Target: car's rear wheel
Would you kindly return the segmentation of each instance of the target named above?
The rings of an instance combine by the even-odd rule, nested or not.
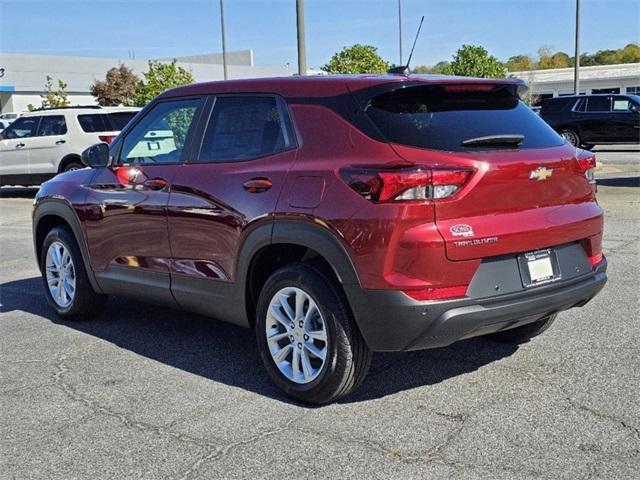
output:
[[[580,146],[582,147],[580,148],[591,151],[595,146],[594,144],[584,144]]]
[[[517,344],[525,343],[531,339],[541,334],[545,331],[552,325],[558,314],[552,314],[538,321],[515,328],[498,332],[491,334],[485,336],[500,343]]]
[[[77,170],[84,168],[84,166],[81,162],[77,161],[71,161],[64,166],[63,172],[67,172]]]
[[[259,351],[269,376],[276,386],[293,398],[306,402],[320,404],[334,401],[350,393],[360,385],[366,375],[372,355],[353,320],[346,298],[338,285],[319,270],[307,264],[292,264],[278,270],[270,276],[263,288],[258,301],[256,328]]]
[[[560,132],[561,136],[569,143],[575,147],[578,147],[580,144],[580,140],[579,135],[574,131],[569,129],[565,129]]]
[[[74,237],[66,228],[55,227],[45,237],[40,254],[40,264],[47,301],[60,317],[71,319],[78,319],[89,318],[98,314],[103,310],[107,296],[95,293],[89,282],[80,250]]]

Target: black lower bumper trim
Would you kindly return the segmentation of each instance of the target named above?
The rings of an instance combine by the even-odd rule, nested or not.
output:
[[[365,290],[357,286],[345,286],[358,325],[369,347],[375,351],[391,351],[416,350],[446,346],[456,341],[519,326],[536,321],[550,314],[586,304],[602,289],[606,282],[606,260],[602,261],[593,273],[574,281],[534,288],[507,295],[478,299],[467,299],[438,302],[417,302],[400,292],[395,291]]]

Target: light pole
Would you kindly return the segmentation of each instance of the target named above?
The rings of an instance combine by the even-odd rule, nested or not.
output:
[[[580,29],[580,0],[576,0],[576,9],[575,32],[575,50],[574,73],[574,94],[579,96],[579,79],[580,57],[580,47],[579,43]]]
[[[303,76],[307,75],[306,58],[306,45],[304,19],[304,0],[296,0],[297,33],[298,64],[298,75]]]
[[[227,59],[226,52],[226,37],[225,32],[224,13],[223,0],[220,0],[220,8],[221,26],[222,48],[223,70],[223,74],[224,80],[228,79]]]
[[[402,11],[401,0],[398,0],[398,20],[399,42],[399,65],[403,65],[403,59],[402,36]]]

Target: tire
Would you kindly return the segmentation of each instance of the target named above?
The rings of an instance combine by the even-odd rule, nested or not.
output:
[[[324,404],[336,401],[357,389],[365,378],[370,364],[371,354],[353,319],[346,297],[338,285],[318,269],[308,264],[297,263],[280,268],[268,278],[259,296],[257,308],[256,331],[259,352],[270,379],[281,390],[294,399],[313,404]],[[298,309],[295,304],[298,298],[302,300]]]
[[[54,310],[58,316],[69,320],[86,319],[99,315],[104,308],[107,299],[106,295],[98,294],[94,291],[88,279],[80,250],[74,236],[64,227],[54,227],[45,237],[40,254],[40,267],[47,301]]]
[[[580,148],[587,150],[592,151],[595,146],[594,144],[583,144]]]
[[[63,172],[66,172],[81,169],[86,167],[79,161],[71,161],[64,166]]]
[[[580,139],[579,135],[575,131],[568,129],[564,129],[559,132],[562,137],[569,143],[575,147],[579,147],[580,145]]]
[[[520,344],[528,342],[531,339],[541,334],[551,326],[557,317],[557,314],[553,314],[538,321],[518,327],[486,335],[487,338],[501,343],[514,344]]]

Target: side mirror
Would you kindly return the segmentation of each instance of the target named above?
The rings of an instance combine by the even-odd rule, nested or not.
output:
[[[106,167],[109,162],[109,146],[105,143],[98,143],[89,147],[83,151],[81,155],[81,159],[83,164],[92,168],[97,168]]]

